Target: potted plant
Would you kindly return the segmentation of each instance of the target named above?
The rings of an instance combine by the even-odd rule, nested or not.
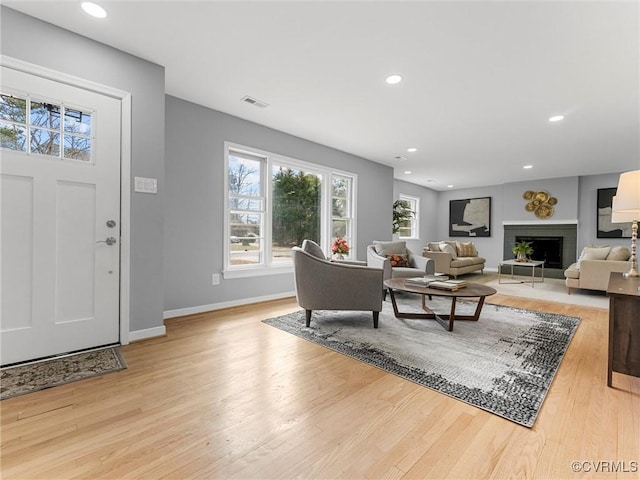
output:
[[[528,262],[529,260],[528,256],[532,254],[534,250],[533,249],[530,242],[522,241],[515,244],[512,249],[513,254],[516,255],[516,261],[523,262]]]
[[[393,204],[393,212],[392,233],[397,234],[404,223],[411,219],[414,213],[410,208],[410,206],[408,202],[404,200],[396,200]]]

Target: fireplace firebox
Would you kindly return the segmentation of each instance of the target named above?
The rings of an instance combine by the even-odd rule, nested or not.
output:
[[[554,268],[559,269],[563,268],[563,237],[553,236],[522,236],[518,235],[516,238],[516,242],[528,242],[533,249],[533,253],[530,257],[534,260],[541,260],[545,261],[545,268]]]

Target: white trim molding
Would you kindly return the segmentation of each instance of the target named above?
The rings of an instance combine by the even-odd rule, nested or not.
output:
[[[509,221],[503,221],[501,225],[566,225],[573,224],[577,225],[579,223],[577,219],[572,220],[531,220]]]
[[[179,309],[164,311],[163,319],[167,319],[219,310],[239,306],[241,306],[268,301],[281,299],[295,297],[295,291],[290,292],[285,292],[277,294],[263,296],[222,302]]]
[[[129,332],[128,340],[131,342],[134,342],[166,335],[166,328],[163,324],[162,326],[146,329]]]

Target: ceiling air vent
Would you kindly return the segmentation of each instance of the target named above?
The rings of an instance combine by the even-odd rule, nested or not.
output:
[[[242,101],[260,108],[265,108],[269,105],[267,103],[254,98],[247,95],[247,96],[242,97]]]

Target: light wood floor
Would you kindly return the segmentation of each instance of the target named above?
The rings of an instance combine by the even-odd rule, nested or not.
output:
[[[578,316],[583,318],[533,428],[529,429],[260,323],[262,319],[298,309],[292,299],[167,320],[167,336],[132,344],[123,348],[129,369],[1,402],[1,478],[112,479],[200,478],[204,479],[335,478],[413,478],[491,478],[592,479],[637,478],[640,459],[640,379],[614,374],[614,388],[606,388],[608,311],[495,295],[491,302]],[[615,462],[608,472],[596,473],[597,462]],[[592,472],[574,474],[571,465],[577,461]],[[628,472],[610,473],[615,468]]]

